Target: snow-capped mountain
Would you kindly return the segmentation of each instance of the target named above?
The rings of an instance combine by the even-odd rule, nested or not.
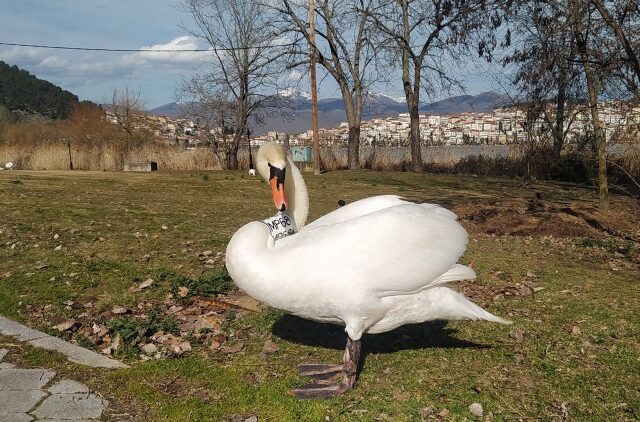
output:
[[[289,88],[280,92],[281,96],[290,100],[290,110],[285,110],[281,113],[266,117],[263,124],[255,127],[254,132],[258,135],[271,131],[301,132],[309,129],[311,125],[311,111],[310,94],[294,88]],[[506,103],[505,97],[495,92],[486,92],[475,96],[467,95],[451,97],[440,101],[420,105],[420,112],[445,115],[466,112],[487,112]],[[363,120],[396,116],[400,113],[407,112],[406,102],[402,99],[379,93],[367,93],[367,99],[363,111]],[[335,127],[346,120],[344,104],[342,98],[326,98],[318,100],[319,120],[320,127]],[[151,114],[174,116],[179,116],[185,113],[178,104],[174,102],[147,111]]]

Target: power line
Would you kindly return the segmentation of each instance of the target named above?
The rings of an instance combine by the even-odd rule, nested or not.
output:
[[[268,48],[286,47],[296,45],[296,43],[289,43],[274,45],[266,45],[246,47],[226,48],[200,49],[180,49],[172,50],[166,49],[160,50],[138,49],[126,49],[104,48],[79,47],[63,46],[42,45],[38,44],[26,44],[14,43],[0,42],[0,45],[9,46],[36,48],[65,50],[86,51],[109,52],[134,52],[157,53],[170,53],[193,52],[231,51],[238,50],[244,50]]]

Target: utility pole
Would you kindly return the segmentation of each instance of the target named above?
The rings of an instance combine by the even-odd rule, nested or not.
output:
[[[315,13],[314,0],[309,0],[309,24],[310,54],[310,71],[311,93],[312,121],[313,162],[314,175],[320,175],[320,153],[318,133],[318,116],[316,66],[315,26]]]

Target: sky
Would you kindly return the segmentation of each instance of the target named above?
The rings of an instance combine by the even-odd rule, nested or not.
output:
[[[119,49],[165,50],[207,48],[180,28],[190,24],[190,16],[179,9],[175,1],[145,0],[0,0],[0,42],[11,43]],[[202,62],[203,53],[92,52],[84,51],[71,51],[5,46],[0,45],[0,60],[25,69],[39,78],[47,80],[85,99],[100,103],[109,103],[114,89],[140,91],[143,108],[150,109],[175,100],[177,83],[181,77],[188,78]],[[475,94],[497,89],[494,80],[485,70],[470,64],[464,72],[468,80],[466,93]],[[319,98],[340,97],[339,91],[330,78],[321,78]],[[375,87],[375,91],[395,97],[402,97],[401,85],[396,82]],[[297,88],[309,92],[307,79],[303,79]],[[450,95],[443,93],[431,99],[440,99]]]

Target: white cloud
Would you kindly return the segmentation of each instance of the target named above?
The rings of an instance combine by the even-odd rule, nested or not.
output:
[[[139,72],[150,72],[160,66],[165,70],[191,70],[195,64],[207,58],[212,53],[206,52],[171,52],[165,50],[189,50],[200,49],[195,39],[189,36],[182,36],[175,38],[167,43],[140,47],[144,51],[124,54],[77,51],[57,51],[52,54],[50,50],[32,48],[28,47],[15,47],[7,51],[0,51],[0,60],[36,71],[41,76],[83,76],[88,78],[127,77]]]

